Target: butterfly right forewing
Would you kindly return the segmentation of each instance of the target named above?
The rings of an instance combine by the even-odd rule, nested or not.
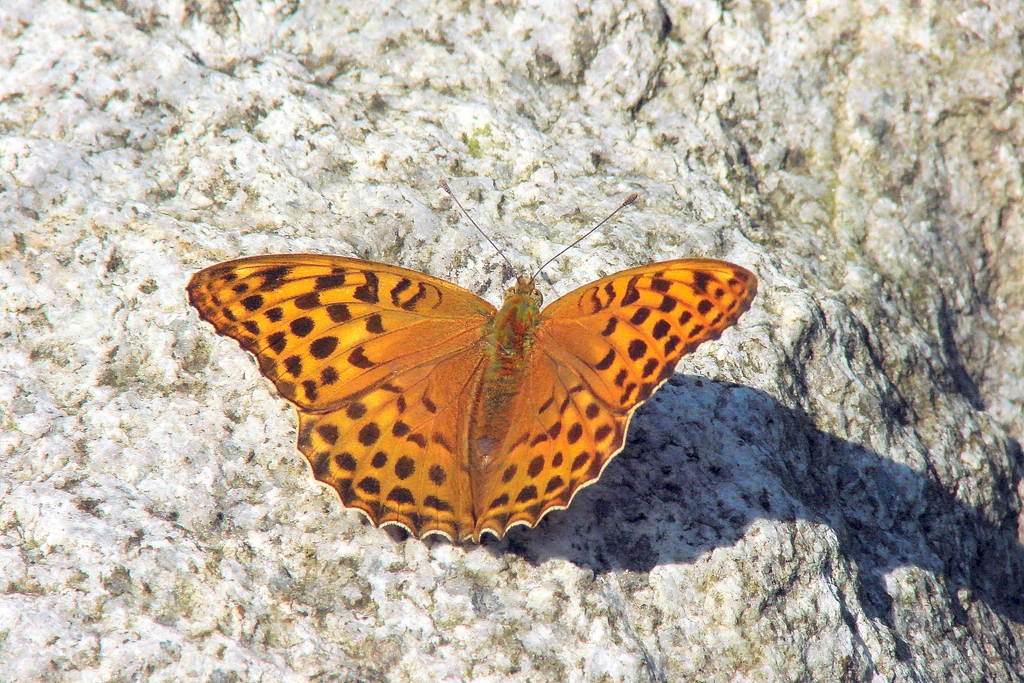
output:
[[[716,339],[749,308],[757,291],[757,279],[750,271],[729,262],[707,259],[679,259],[626,270],[590,283],[560,298],[543,311],[538,336],[546,344],[558,346],[608,408],[627,411],[648,398],[655,389],[672,374],[681,357],[692,352],[703,342]]]

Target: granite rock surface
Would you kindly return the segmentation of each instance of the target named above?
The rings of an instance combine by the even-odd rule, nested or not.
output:
[[[1022,528],[1024,409],[1024,13],[1019,2],[706,1],[401,2],[5,0],[0,6],[0,681],[597,681],[1022,681],[1024,668],[1024,534]],[[448,279],[496,302],[517,274],[465,223],[436,183],[443,176],[522,272],[535,268],[634,191],[641,201],[546,270],[541,285],[547,300],[623,267],[687,256],[726,258],[758,273],[761,293],[737,326],[682,361],[676,376],[636,413],[626,449],[568,510],[479,546],[403,538],[373,528],[314,480],[296,449],[294,413],[236,344],[213,333],[187,305],[184,284],[197,269],[244,254],[333,252],[397,264]]]

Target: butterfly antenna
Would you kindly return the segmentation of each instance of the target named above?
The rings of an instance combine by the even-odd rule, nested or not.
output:
[[[574,247],[603,225],[624,208],[634,203],[638,197],[638,193],[633,193],[605,218],[598,223],[580,237],[557,253],[542,265],[531,278],[531,282],[537,277],[544,268],[563,254]]]
[[[509,259],[490,237],[480,228],[472,217],[462,205],[449,186],[446,180],[441,179],[440,184],[447,194],[451,197],[458,207],[467,218],[476,230],[484,237],[514,271],[516,269]]]

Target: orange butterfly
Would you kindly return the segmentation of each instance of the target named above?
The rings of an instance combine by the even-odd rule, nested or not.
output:
[[[461,287],[424,274],[391,265],[338,256],[299,254],[248,257],[219,264],[194,274],[188,286],[189,301],[219,334],[231,337],[257,358],[261,371],[296,408],[299,419],[297,446],[311,464],[314,477],[337,490],[344,505],[360,510],[376,525],[397,524],[418,537],[436,532],[454,540],[479,539],[485,530],[500,538],[513,525],[533,526],[549,511],[567,508],[576,492],[599,478],[606,464],[621,450],[632,413],[672,374],[680,358],[735,323],[756,295],[756,276],[735,264],[711,259],[679,259],[625,270],[578,288],[541,310],[542,298],[533,281],[522,277],[506,293],[501,310]]]

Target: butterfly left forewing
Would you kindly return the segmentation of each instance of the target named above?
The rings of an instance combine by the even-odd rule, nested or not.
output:
[[[188,286],[190,302],[220,334],[234,338],[242,347],[256,356],[263,374],[275,384],[280,394],[301,409],[324,410],[386,380],[398,367],[412,367],[431,359],[439,347],[455,350],[478,340],[481,327],[495,314],[493,306],[457,286],[423,274],[389,265],[337,256],[299,254],[250,257],[218,264],[194,274]]]

